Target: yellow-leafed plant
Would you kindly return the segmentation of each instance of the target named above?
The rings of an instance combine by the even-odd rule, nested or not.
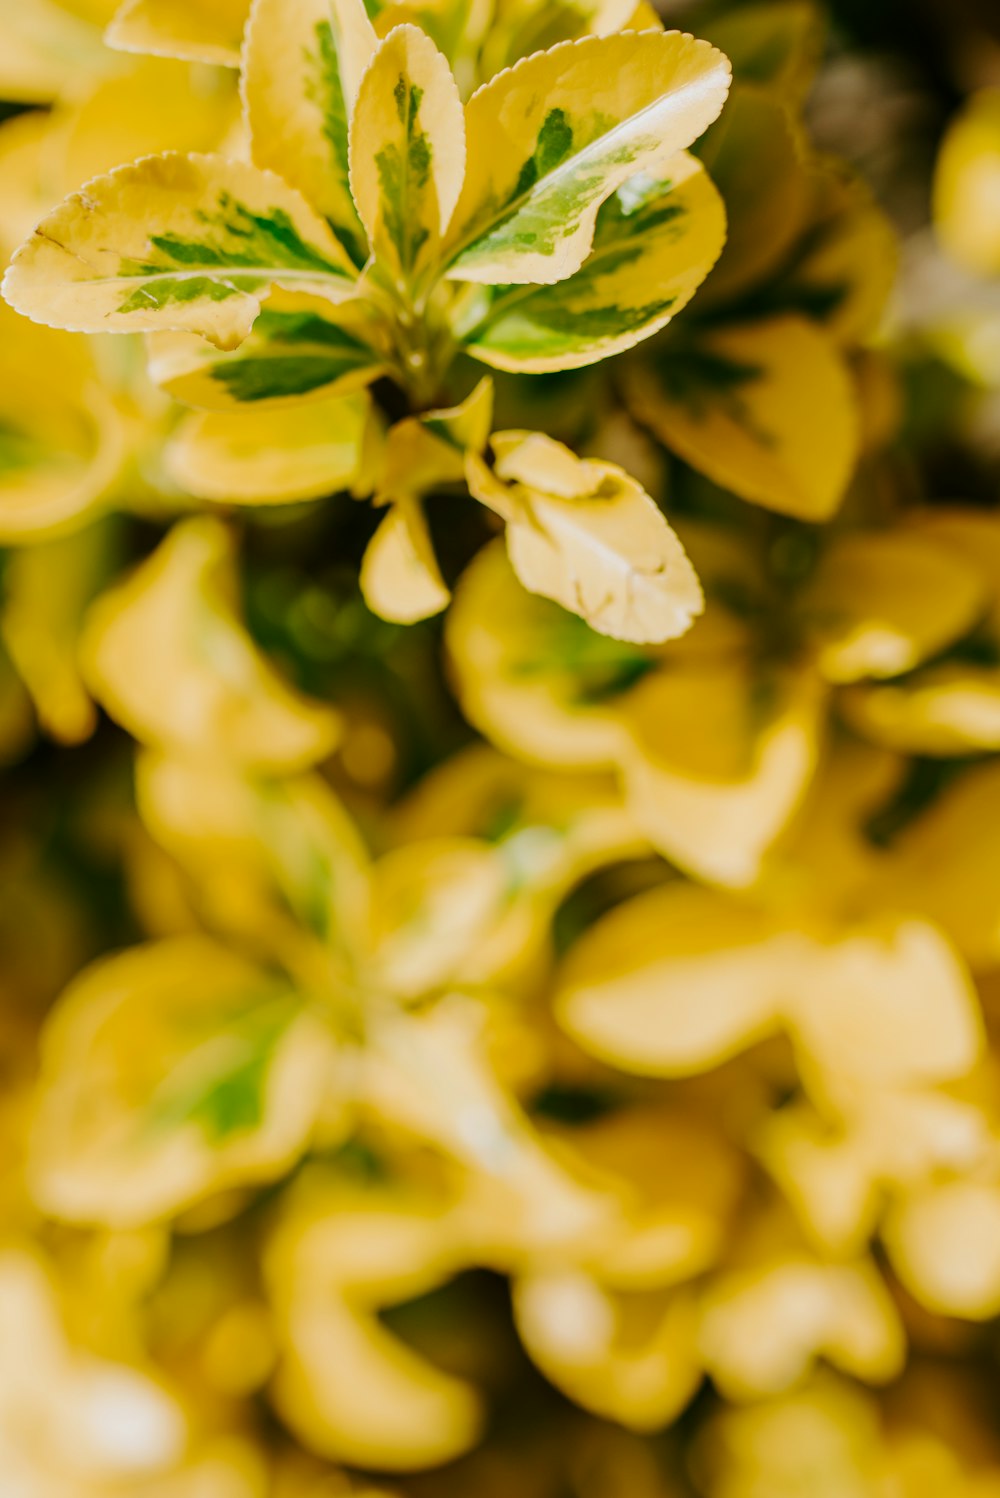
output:
[[[323,399],[322,429],[348,429],[358,456],[367,437],[353,393],[387,376],[420,421],[390,430],[382,459],[370,458],[365,476],[379,501],[394,506],[365,563],[366,594],[389,617],[419,618],[447,600],[421,513],[421,490],[462,477],[462,452],[475,464],[489,437],[489,388],[480,386],[475,413],[440,410],[459,352],[502,370],[536,372],[575,368],[608,357],[657,332],[684,306],[717,260],[724,238],[724,211],[704,169],[684,151],[719,114],[729,85],[728,63],[710,44],[656,29],[569,38],[485,79],[464,105],[448,56],[416,21],[385,13],[380,37],[359,0],[254,5],[242,51],[241,88],[250,159],[171,153],[150,156],[93,180],[45,218],[11,262],[3,286],[10,304],[40,322],[78,332],[153,333],[153,374],[165,390],[214,412],[180,435],[173,471],[209,498],[258,487],[239,474],[239,433],[223,413],[281,405],[255,440],[287,453],[257,497],[286,500],[308,494],[296,400]],[[642,489],[605,464],[568,477],[569,454],[513,436],[520,458],[505,461],[516,482],[493,486],[476,463],[469,487],[513,528],[512,555],[528,585],[547,593],[526,535],[543,532],[560,599],[609,634],[654,641],[682,632],[701,605],[697,585],[677,543]],[[436,16],[436,35],[450,18],[453,53],[468,39],[459,17]]]
[[[896,1498],[990,1498],[1000,1491],[1000,1432],[993,1409],[1000,1288],[1000,590],[999,96],[986,7],[952,6],[938,46],[921,12],[804,0],[435,0],[0,0],[0,1171],[0,1494],[28,1498]],[[951,112],[957,90],[971,95],[945,127],[932,181],[922,131]]]

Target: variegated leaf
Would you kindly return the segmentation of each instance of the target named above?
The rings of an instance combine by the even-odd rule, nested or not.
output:
[[[114,17],[106,33],[107,43],[121,50],[167,56],[234,67],[239,67],[242,38],[251,0],[125,0]]]
[[[828,518],[839,504],[854,467],[859,445],[858,417],[848,371],[830,340],[803,317],[788,315],[704,330],[693,343],[663,348],[652,361],[638,362],[624,374],[626,396],[633,414],[686,461],[716,483],[743,498],[796,518],[816,521]]]
[[[603,204],[598,215],[592,253],[575,274],[554,286],[500,288],[491,296],[488,314],[467,340],[468,351],[483,362],[502,369],[537,372],[580,367],[624,350],[662,328],[690,299],[719,256],[725,237],[725,213],[718,193],[698,162],[684,152],[658,172],[631,177]]]
[[[66,991],[47,1030],[39,1105],[30,1161],[34,1191],[49,1212],[68,1220],[131,1227],[164,1218],[218,1191],[282,1175],[304,1146],[320,1105],[328,1056],[325,1031],[283,980],[204,937],[188,937],[137,948],[93,964]]]
[[[93,181],[54,210],[15,256],[3,280],[3,294],[15,309],[39,322],[75,331],[133,332],[176,329],[200,333],[222,347],[234,347],[250,332],[264,293],[277,283],[339,301],[352,293],[354,273],[346,254],[323,220],[282,179],[248,165],[212,156],[166,154],[148,157]]]
[[[392,277],[410,283],[435,259],[439,245],[461,189],[465,163],[463,114],[458,89],[446,60],[424,33],[411,25],[398,26],[382,41],[360,86],[350,133],[351,189],[377,259]]]
[[[335,307],[323,299],[279,290],[268,299],[248,336],[235,351],[223,351],[193,334],[161,333],[150,338],[150,377],[173,396],[189,405],[211,409],[258,408],[308,397],[324,399],[334,393],[342,394],[373,382],[386,369],[385,356],[377,346],[380,334],[363,302],[347,302]]]
[[[599,207],[628,177],[653,168],[692,143],[718,114],[726,97],[730,75],[727,60],[710,45],[680,34],[649,31],[565,43],[526,59],[481,87],[466,106],[468,171],[449,237],[450,277],[491,284],[555,283],[577,271],[590,249]]]
[[[247,35],[243,79],[244,102],[253,158],[260,167],[272,169],[303,193],[312,206],[327,219],[357,266],[365,264],[368,246],[349,188],[348,126],[361,78],[378,41],[361,0],[255,0]]]

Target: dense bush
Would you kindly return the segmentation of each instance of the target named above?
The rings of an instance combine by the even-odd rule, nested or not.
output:
[[[125,0],[22,0],[0,14],[0,544],[0,1007],[0,1491],[33,1498],[989,1498],[1000,1493],[1000,513],[1000,41],[989,7],[815,7],[806,0],[650,5],[637,0]]]

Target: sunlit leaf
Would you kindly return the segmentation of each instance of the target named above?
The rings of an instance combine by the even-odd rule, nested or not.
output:
[[[361,0],[259,0],[253,8],[244,61],[243,90],[253,158],[259,166],[272,169],[301,192],[315,209],[327,218],[356,265],[363,265],[368,249],[349,188],[348,125],[362,75],[378,41]]]
[[[672,670],[648,674],[619,705],[620,722],[628,737],[619,754],[628,802],[643,829],[663,853],[696,876],[726,886],[745,887],[755,880],[763,857],[798,809],[817,765],[823,721],[824,691],[808,670],[761,678],[738,659],[700,664],[696,656]]]
[[[472,492],[507,520],[507,543],[512,565],[525,586],[585,618],[596,629],[615,638],[641,642],[662,640],[683,633],[703,606],[701,590],[683,547],[652,500],[638,484],[614,465],[578,459],[567,449],[538,433],[497,433],[492,442],[498,459],[494,474],[472,454],[466,468]]]
[[[415,281],[436,260],[441,239],[461,190],[465,163],[464,119],[458,90],[445,58],[419,28],[408,25],[395,28],[380,44],[359,88],[350,134],[351,189],[377,258],[390,276],[407,284]]]
[[[125,582],[103,596],[91,611],[81,647],[85,676],[97,699],[143,743],[213,758],[227,757],[245,765],[291,770],[325,757],[337,733],[337,719],[329,709],[300,697],[287,687],[244,630],[236,607],[232,541],[223,524],[204,518],[177,526],[156,552]]]
[[[34,0],[31,5],[5,5],[0,21],[0,98],[29,103],[47,103],[76,85],[81,74],[98,73],[106,69],[108,60],[101,46],[100,32],[54,0]]]
[[[408,624],[441,612],[449,602],[450,592],[442,579],[419,498],[403,497],[392,504],[366,550],[360,572],[360,585],[368,606],[381,617]]]
[[[541,1270],[514,1285],[514,1307],[518,1330],[527,1350],[542,1371],[576,1403],[636,1430],[656,1430],[676,1417],[692,1397],[703,1376],[697,1348],[698,1312],[693,1296],[668,1292],[612,1293],[584,1273],[570,1269]]]
[[[729,85],[728,63],[714,48],[679,33],[648,32],[572,41],[526,59],[480,88],[466,107],[467,174],[449,238],[450,275],[458,279],[494,284],[559,282],[581,266],[591,246],[599,207],[627,178],[655,167],[692,143],[720,111]]]
[[[271,174],[220,157],[170,154],[150,157],[93,181],[50,214],[16,255],[3,280],[4,295],[17,310],[40,322],[76,331],[135,332],[176,329],[201,333],[222,347],[234,347],[249,333],[265,293],[274,283],[339,300],[351,294],[353,269],[338,241],[293,189]]]
[[[949,126],[938,159],[934,184],[934,208],[936,229],[947,251],[960,264],[978,275],[991,276],[1000,272],[1000,211],[997,207],[1000,179],[1000,92],[985,89],[973,96]]]
[[[185,871],[195,890],[194,905],[210,925],[262,943],[269,939],[288,957],[288,916],[292,917],[298,949],[318,941],[330,953],[354,961],[366,950],[370,935],[368,855],[354,824],[329,787],[315,775],[274,778],[242,773],[227,765],[145,751],[137,760],[136,797],[142,821],[155,839]]]
[[[371,383],[386,369],[380,329],[375,326],[364,303],[347,302],[335,307],[321,298],[280,290],[270,295],[247,338],[234,350],[226,352],[194,334],[160,332],[151,336],[149,372],[153,380],[177,399],[194,406],[220,410],[261,407],[273,403],[298,402],[306,398],[324,399]]]
[[[658,171],[630,178],[600,207],[591,252],[579,271],[554,286],[507,288],[493,293],[481,322],[465,341],[470,354],[502,369],[536,372],[577,367],[613,355],[652,335],[686,305],[718,257],[725,235],[725,216],[717,193],[694,159],[683,153]]]
[[[929,1309],[943,1316],[990,1320],[1000,1307],[1000,1192],[993,1182],[969,1180],[940,1181],[914,1193],[891,1212],[883,1232],[893,1265],[905,1286]]]
[[[87,739],[96,726],[97,713],[82,679],[77,654],[77,643],[83,615],[106,578],[114,539],[105,526],[93,525],[68,537],[18,550],[8,559],[4,574],[3,603],[0,612],[0,633],[20,676],[30,691],[44,730],[63,743],[75,743]]]
[[[833,541],[804,590],[799,604],[805,625],[816,641],[820,666],[830,681],[849,682],[868,676],[889,677],[911,670],[923,659],[936,654],[973,625],[985,602],[983,581],[974,568],[921,534],[898,530],[851,534]]]
[[[404,1470],[437,1465],[461,1453],[476,1439],[482,1415],[474,1390],[414,1351],[385,1327],[376,1313],[386,1304],[433,1289],[452,1274],[458,1255],[438,1198],[424,1199],[405,1183],[362,1189],[306,1178],[299,1202],[293,1200],[269,1249],[268,1266],[283,1348],[272,1396],[285,1421],[307,1447],[331,1459]]]
[[[7,544],[53,536],[80,527],[109,499],[124,466],[127,434],[121,413],[110,393],[99,383],[91,352],[83,340],[31,325],[0,305],[0,541]]]

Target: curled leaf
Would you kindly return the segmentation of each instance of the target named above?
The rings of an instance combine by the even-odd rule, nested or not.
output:
[[[231,541],[224,525],[202,518],[178,526],[131,578],[101,598],[91,612],[80,648],[85,677],[96,697],[143,743],[211,758],[230,758],[245,765],[291,770],[325,757],[337,736],[337,720],[330,710],[301,698],[286,686],[246,633],[235,607]]]
[[[640,642],[664,640],[683,633],[704,605],[699,584],[681,544],[654,502],[636,482],[615,465],[577,458],[567,449],[540,434],[498,433],[493,440],[498,457],[495,474],[472,453],[466,463],[471,492],[507,520],[507,543],[511,564],[525,587],[582,616],[596,629],[615,638]]]

